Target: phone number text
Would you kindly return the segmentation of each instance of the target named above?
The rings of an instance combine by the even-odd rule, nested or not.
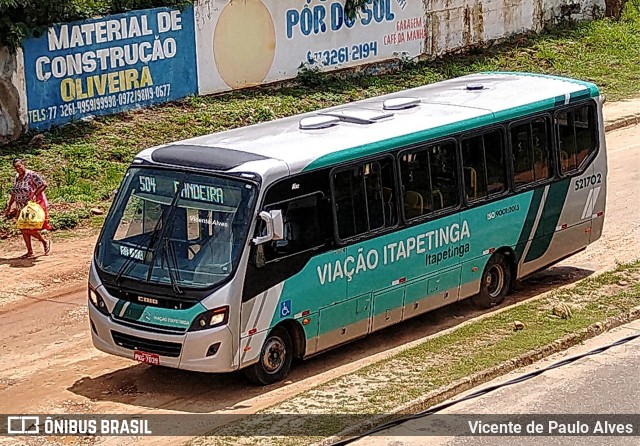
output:
[[[84,99],[45,108],[33,110],[29,110],[29,119],[31,123],[37,122],[50,121],[60,118],[66,118],[78,115],[92,114],[92,113],[146,102],[161,98],[169,98],[171,90],[171,84],[163,84],[119,93],[95,98]]]
[[[378,41],[371,41],[350,46],[346,46],[339,48],[335,48],[322,51],[307,51],[307,60],[310,64],[319,63],[325,66],[331,66],[346,63],[352,61],[358,61],[377,56],[378,52]]]

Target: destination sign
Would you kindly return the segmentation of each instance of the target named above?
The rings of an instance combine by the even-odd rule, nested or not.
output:
[[[194,184],[185,182],[180,193],[181,198],[208,202],[218,204],[224,204],[224,192],[222,188],[203,184]],[[174,193],[177,192],[180,182],[174,180]]]
[[[241,201],[242,197],[241,190],[236,187],[226,186],[212,183],[225,181],[220,179],[195,176],[198,181],[192,179],[188,182],[182,182],[173,178],[169,178],[156,175],[144,175],[140,174],[134,183],[139,192],[167,197],[174,197],[180,187],[179,196],[181,199],[231,207],[237,207]]]

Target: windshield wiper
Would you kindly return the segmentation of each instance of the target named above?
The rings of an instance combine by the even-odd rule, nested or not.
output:
[[[170,238],[173,227],[173,222],[166,224],[167,227],[165,231],[161,231],[164,233],[168,232],[162,239],[162,244],[158,246],[157,251],[161,267],[166,267],[173,291],[175,295],[184,294],[178,284],[180,278],[174,246]],[[155,267],[155,258],[156,248],[152,251],[154,254],[150,266],[147,273],[147,283],[151,280],[152,273]]]
[[[185,181],[183,177],[178,185],[175,193],[170,204],[169,212],[165,219],[162,220],[165,222],[159,232],[157,239],[154,240],[154,246],[151,250],[151,257],[146,279],[149,283],[155,266],[156,249],[155,245],[159,239],[164,241],[168,230],[169,237],[173,231],[174,223],[173,219],[176,209],[176,205],[182,191],[182,189]],[[175,294],[181,294],[182,292],[172,278],[172,272],[170,272],[170,278]],[[160,251],[164,251],[161,247]]]
[[[162,253],[162,259],[166,259],[166,264],[167,270],[172,287],[173,290],[176,295],[184,293],[183,292],[177,283],[180,281],[180,276],[174,244],[171,241],[169,237],[165,237],[164,242]]]
[[[146,233],[142,239],[138,242],[139,249],[145,249],[144,246],[148,244],[149,248],[153,242],[154,244],[157,237],[161,231],[161,225],[163,221],[164,209],[154,227],[150,232]],[[135,256],[129,256],[118,271],[115,280],[117,286],[120,286],[120,281],[123,275],[129,272],[131,266],[136,259]]]

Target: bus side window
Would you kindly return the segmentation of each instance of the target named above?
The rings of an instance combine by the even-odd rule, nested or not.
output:
[[[503,142],[503,131],[493,131],[483,135],[487,173],[487,191],[489,195],[502,192],[506,190],[506,181],[505,160]]]
[[[462,141],[463,170],[464,174],[465,190],[468,199],[472,201],[486,197],[490,195],[502,192],[506,189],[506,179],[502,133],[499,129],[484,134],[467,138]]]
[[[434,145],[429,148],[429,157],[432,187],[432,194],[434,206],[434,210],[445,208],[453,207],[459,204],[459,199],[457,175],[456,143],[452,142],[448,142],[438,145]]]
[[[528,184],[550,178],[553,174],[550,165],[550,147],[548,133],[548,120],[545,118],[537,118],[532,121],[511,127],[511,142],[514,177],[514,183],[516,187],[524,186]]]
[[[590,105],[585,105],[569,110],[564,110],[556,114],[555,123],[557,131],[560,151],[560,165],[562,173],[565,173],[577,170],[583,162],[596,147],[596,132],[595,109]]]
[[[531,130],[530,123],[526,123],[511,128],[511,141],[514,175],[514,183],[516,187],[522,186],[535,181],[533,165],[531,142]]]
[[[395,191],[395,166],[391,159],[384,159],[380,161],[381,167],[381,182],[382,190],[383,210],[385,222],[385,226],[394,226],[398,221],[396,208],[397,198]]]
[[[445,208],[458,205],[458,193],[457,189],[455,143],[450,141],[441,144],[429,146],[416,151],[401,153],[399,160],[400,166],[401,182],[404,192],[404,215],[407,220]]]
[[[334,204],[336,211],[338,235],[341,240],[386,227],[395,225],[397,218],[395,214],[395,207],[393,161],[389,158],[368,162],[334,173],[332,180],[334,188]]]
[[[321,223],[320,213],[322,208],[320,201],[322,193],[302,197],[267,207],[267,210],[281,210],[283,214],[284,228],[284,238],[267,243],[264,247],[265,258],[267,262],[309,250],[324,245],[326,240],[327,226]]]
[[[553,170],[551,164],[551,156],[550,129],[550,120],[547,118],[538,118],[531,122],[533,161],[534,175],[535,181],[539,181],[553,177]]]
[[[431,177],[428,158],[428,150],[424,149],[416,152],[403,154],[400,158],[401,181],[404,193],[404,215],[407,220],[418,217],[433,210],[433,201],[431,191]]]
[[[484,155],[483,142],[482,135],[462,140],[463,173],[464,175],[465,191],[466,195],[469,200],[475,200],[487,196],[486,176],[485,173],[486,169]]]

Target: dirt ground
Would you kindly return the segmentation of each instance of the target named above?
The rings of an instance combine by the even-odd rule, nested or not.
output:
[[[263,388],[248,386],[240,374],[212,375],[153,367],[102,353],[92,347],[87,317],[86,274],[95,241],[94,234],[54,242],[51,255],[30,260],[15,260],[25,250],[18,240],[0,242],[0,413],[252,413],[319,384],[392,354],[407,344],[481,314],[465,301],[394,327],[383,331],[295,366],[288,381]],[[609,159],[608,194],[607,210],[603,237],[584,251],[529,279],[524,288],[507,299],[508,305],[562,285],[571,283],[595,272],[638,257],[640,252],[640,212],[638,208],[640,189],[640,125],[607,134]],[[109,444],[141,443],[132,439],[114,438],[91,439],[90,443]],[[144,444],[177,444],[182,438],[144,438]],[[81,439],[53,437],[45,442],[72,444]],[[30,444],[43,444],[43,438],[24,440]]]

